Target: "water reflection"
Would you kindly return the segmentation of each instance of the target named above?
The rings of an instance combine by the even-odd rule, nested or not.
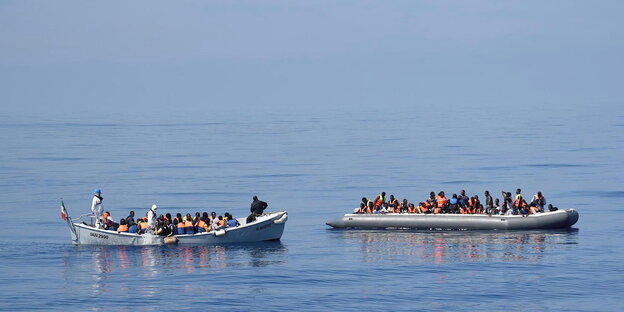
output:
[[[123,292],[135,289],[134,280],[155,281],[151,284],[157,285],[168,279],[175,278],[176,282],[183,283],[183,287],[192,287],[198,276],[216,273],[221,274],[230,267],[257,267],[284,264],[288,249],[281,242],[269,242],[260,244],[244,245],[220,246],[73,246],[66,251],[63,258],[65,267],[64,276],[66,283],[71,283],[89,276],[91,280],[91,290],[95,295],[117,289]],[[155,296],[157,292],[157,287],[148,287],[144,284],[137,290],[145,297]]]
[[[403,263],[432,263],[439,264],[470,261],[487,261],[492,260],[519,261],[536,263],[542,261],[546,250],[554,250],[568,244],[576,244],[578,240],[578,229],[572,229],[568,230],[519,232],[479,232],[475,231],[465,232],[425,232],[403,231],[331,231],[336,239],[344,239],[358,247],[361,251],[363,261],[374,263],[393,261],[399,261]]]

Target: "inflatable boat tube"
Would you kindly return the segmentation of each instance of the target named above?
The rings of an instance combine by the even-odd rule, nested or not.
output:
[[[400,213],[378,214],[346,214],[340,218],[325,223],[333,228],[354,229],[405,229],[428,230],[527,230],[567,228],[578,222],[579,214],[575,209],[568,209],[551,212],[540,213],[524,217],[520,215],[488,215],[482,214],[474,215],[452,214],[414,214]]]

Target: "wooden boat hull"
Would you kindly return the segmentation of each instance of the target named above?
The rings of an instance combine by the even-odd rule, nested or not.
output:
[[[279,240],[283,233],[288,216],[286,211],[268,213],[262,216],[258,217],[256,221],[246,224],[244,219],[240,221],[244,222],[240,226],[228,228],[222,230],[190,235],[175,235],[178,244],[189,244],[212,245],[239,243],[246,243],[273,240]],[[80,245],[161,245],[165,244],[164,237],[155,235],[147,234],[122,233],[114,231],[99,229],[83,223],[73,223],[68,217],[68,223],[73,244]]]

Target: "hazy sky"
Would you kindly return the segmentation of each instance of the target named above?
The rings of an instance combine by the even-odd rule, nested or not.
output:
[[[548,105],[621,105],[623,100],[624,46],[624,1],[567,1],[0,1],[0,105],[5,112],[25,112],[53,107],[59,110],[76,110],[93,107],[116,109],[183,108],[260,107],[279,108],[289,107],[369,106],[476,105],[487,103],[501,105],[543,104]]]

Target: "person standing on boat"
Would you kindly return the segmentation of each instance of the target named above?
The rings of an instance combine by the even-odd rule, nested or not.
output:
[[[101,191],[98,187],[94,191],[94,197],[93,197],[91,210],[96,219],[96,225],[95,223],[96,228],[103,228],[103,225],[101,217],[102,216],[103,204],[102,205],[103,198],[101,195]]]
[[[494,208],[493,198],[491,196],[489,192],[489,191],[486,190],[484,194],[485,195],[485,199],[486,209],[485,209],[487,214],[493,214]]]
[[[151,229],[155,229],[157,224],[158,224],[157,216],[157,212],[156,214],[158,208],[156,204],[153,204],[149,212],[147,213],[148,225]]]

